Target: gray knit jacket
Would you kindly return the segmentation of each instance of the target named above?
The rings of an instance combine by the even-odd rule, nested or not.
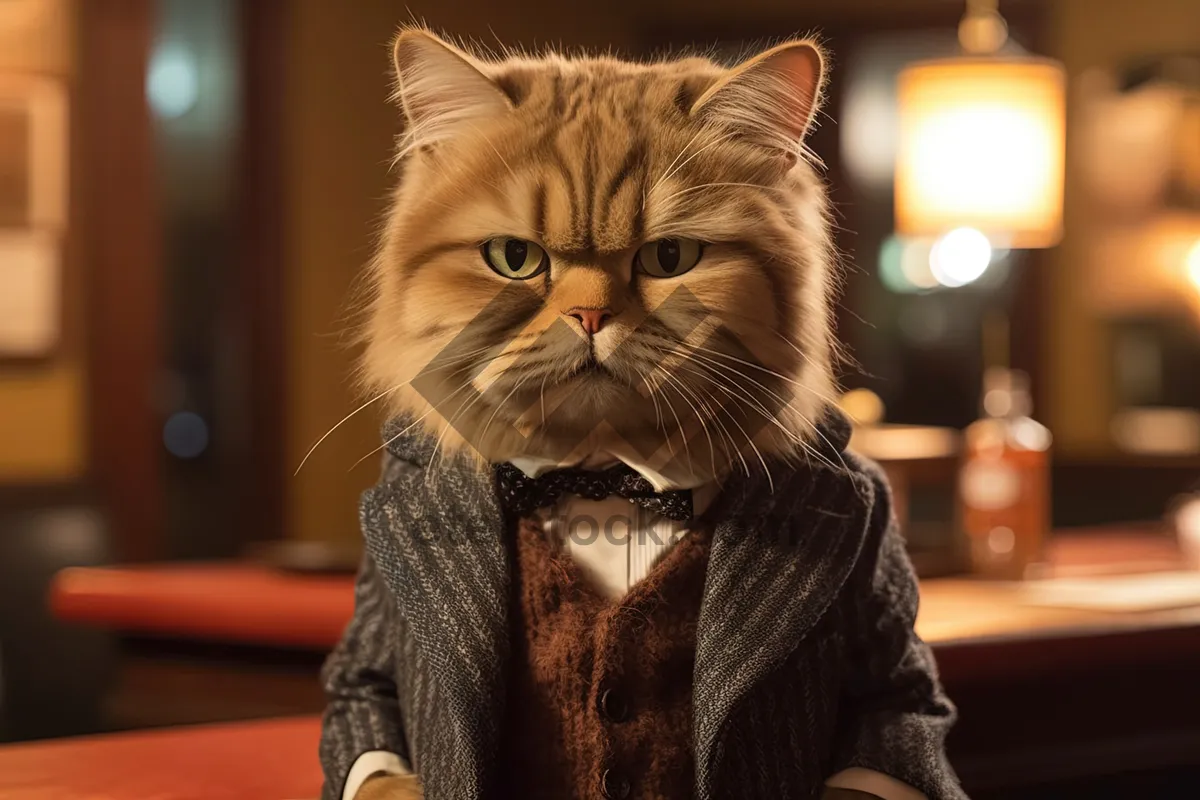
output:
[[[692,743],[695,757],[695,797],[702,799],[784,800],[820,797],[825,778],[854,765],[890,775],[937,800],[965,799],[943,747],[956,712],[941,690],[931,650],[913,633],[918,587],[891,512],[889,490],[877,467],[843,448],[849,435],[844,420],[833,414],[823,433],[831,444],[824,458],[797,465],[772,464],[773,487],[761,474],[731,478],[697,525],[711,525],[713,541],[698,625],[694,670]],[[355,615],[322,673],[329,700],[319,749],[326,779],[324,800],[339,800],[349,769],[360,754],[376,749],[398,753],[420,774],[427,800],[480,800],[497,796],[493,783],[506,694],[511,564],[508,532],[491,476],[461,461],[430,466],[432,443],[418,435],[404,435],[389,444],[390,458],[381,482],[364,494],[360,515],[367,549],[357,584]]]

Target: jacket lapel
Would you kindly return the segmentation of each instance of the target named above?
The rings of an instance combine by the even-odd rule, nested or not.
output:
[[[718,513],[697,632],[697,651],[694,672],[694,740],[699,798],[712,798],[716,769],[721,759],[723,730],[738,703],[773,670],[781,665],[831,604],[852,569],[861,548],[874,499],[872,483],[857,471],[839,467],[798,468],[787,481],[776,481],[773,493],[760,479],[726,491],[733,496]]]
[[[417,768],[423,776],[426,797],[474,800],[484,794],[492,773],[503,706],[508,647],[509,562],[504,540],[504,523],[490,475],[463,461],[429,466],[428,454],[421,441],[406,439],[388,446],[400,463],[387,469],[387,480],[364,494],[360,515],[368,550],[396,599],[422,664],[408,712],[416,729],[411,731]]]

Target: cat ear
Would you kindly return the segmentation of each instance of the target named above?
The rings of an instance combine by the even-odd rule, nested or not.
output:
[[[757,143],[795,154],[820,103],[824,77],[824,58],[817,44],[807,40],[796,40],[776,46],[740,64],[707,90],[694,104],[691,111],[693,117],[702,118],[735,132],[739,132]]]
[[[512,106],[500,88],[482,72],[474,58],[423,29],[409,29],[401,32],[394,42],[393,55],[397,84],[395,96],[402,107],[407,119],[410,138],[423,144],[429,144],[444,138],[460,126],[472,120],[507,112]]]

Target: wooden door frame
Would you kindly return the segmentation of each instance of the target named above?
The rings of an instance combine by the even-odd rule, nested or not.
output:
[[[109,521],[115,556],[122,561],[147,561],[168,557],[167,506],[159,383],[164,363],[164,239],[153,121],[144,88],[155,32],[157,0],[90,0],[78,3],[77,74],[72,130],[74,146],[72,246],[83,272],[87,379],[88,481]],[[283,117],[287,0],[240,0],[242,115],[239,155],[239,280],[230,286],[231,325],[245,342],[248,364],[247,392],[236,401],[247,404],[249,424],[248,456],[238,467],[235,525],[241,541],[283,537],[285,490],[285,304],[283,229]]]
[[[87,403],[87,428],[89,432],[89,477],[107,517],[116,557],[127,561],[146,561],[162,555],[164,503],[160,432],[154,389],[161,362],[162,248],[151,117],[144,90],[155,19],[155,0],[108,0],[77,3],[77,92],[72,128],[76,154],[72,182],[77,201],[74,235],[85,287]]]
[[[239,503],[246,531],[242,541],[285,538],[287,477],[286,329],[285,174],[285,89],[288,23],[291,5],[290,0],[241,0],[242,53],[242,112],[240,212],[241,299],[238,305],[242,333],[248,338],[250,452],[241,484],[245,489]]]

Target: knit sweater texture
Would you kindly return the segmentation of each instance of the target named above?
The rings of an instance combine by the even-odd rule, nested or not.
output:
[[[694,796],[694,762],[691,749],[692,680],[697,625],[711,538],[705,530],[692,531],[619,601],[608,601],[590,586],[558,542],[550,541],[537,521],[522,521],[515,538],[513,658],[506,718],[502,730],[503,796],[555,800],[604,798],[681,799]]]

